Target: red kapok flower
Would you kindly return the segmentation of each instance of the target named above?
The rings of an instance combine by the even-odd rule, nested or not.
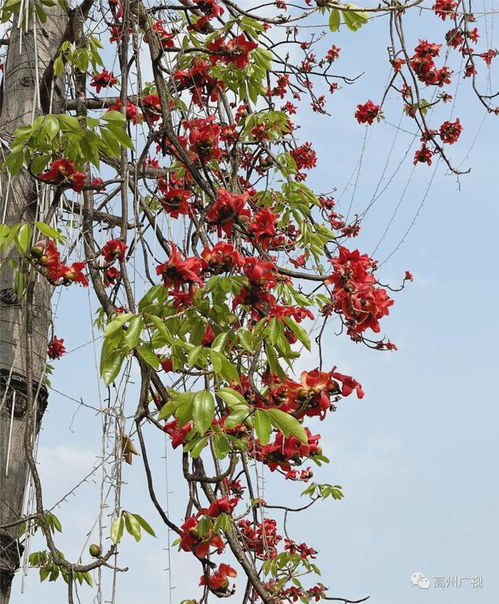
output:
[[[103,255],[106,262],[112,262],[117,259],[120,261],[124,261],[125,257],[125,252],[127,248],[127,244],[118,239],[112,239],[106,243],[103,247],[101,251],[101,255]]]
[[[58,359],[66,352],[64,345],[64,339],[59,339],[54,335],[50,341],[48,345],[47,352],[48,357],[53,360]]]
[[[232,244],[223,242],[218,242],[212,249],[205,247],[201,255],[207,266],[207,270],[213,273],[218,274],[222,272],[227,272],[243,266],[244,260],[242,256],[235,248]]]
[[[204,260],[194,257],[184,259],[174,243],[170,243],[171,251],[169,258],[166,262],[156,267],[156,273],[162,276],[163,282],[166,287],[172,286],[177,289],[184,284],[195,284],[202,285],[201,273],[205,266]]]
[[[366,103],[357,105],[357,110],[355,113],[355,117],[360,124],[366,123],[370,125],[374,122],[375,119],[381,117],[380,106],[375,104],[370,99]]]
[[[456,15],[455,9],[457,8],[458,2],[454,0],[436,0],[436,1],[432,8],[436,15],[440,17],[444,20],[448,17],[453,19]]]
[[[431,166],[432,162],[433,152],[425,146],[423,146],[415,152],[413,163],[415,165],[418,163],[426,163]]]
[[[189,199],[192,193],[188,190],[176,187],[168,187],[163,192],[163,197],[159,199],[163,208],[172,218],[178,218],[179,215],[189,215],[191,210],[189,203]]]
[[[455,122],[446,121],[441,125],[440,130],[440,136],[443,143],[454,144],[458,140],[463,129],[458,117]]]
[[[216,594],[224,595],[229,593],[229,577],[237,577],[237,571],[227,564],[221,563],[217,570],[207,577],[203,575],[200,580],[200,585],[206,585]]]
[[[217,226],[219,232],[224,231],[227,235],[231,234],[233,224],[238,222],[242,219],[248,220],[250,213],[246,206],[249,195],[248,193],[238,194],[231,193],[224,189],[219,189],[215,201],[206,214],[206,218],[209,223]]]
[[[74,282],[80,283],[83,287],[87,287],[89,285],[89,281],[82,271],[85,265],[85,262],[76,262],[71,264],[71,266],[61,266],[59,272],[59,277],[62,277],[64,281],[64,284],[68,284]]]
[[[103,68],[102,72],[97,72],[93,74],[90,86],[95,87],[98,94],[99,94],[102,88],[109,87],[115,85],[118,81],[114,74]]]
[[[317,156],[315,150],[312,149],[311,143],[307,142],[301,146],[295,148],[290,151],[291,156],[292,156],[296,163],[298,170],[306,169],[310,169],[316,166],[317,162]]]
[[[126,119],[131,120],[134,124],[138,124],[143,120],[143,116],[136,105],[129,101],[126,101]],[[113,110],[122,112],[121,111],[122,104],[120,98],[114,104],[109,107],[109,111]]]
[[[220,127],[218,123],[216,123],[214,114],[204,118],[200,118],[184,122],[184,127],[190,129],[189,137],[190,151],[196,154],[200,161],[205,162],[215,159],[218,160],[221,156],[221,151],[219,147]]]
[[[150,94],[143,97],[142,101],[142,105],[144,110],[145,116],[147,121],[152,123],[158,121],[161,117],[161,106],[159,96],[156,94]]]
[[[259,46],[254,42],[249,41],[243,33],[238,36],[230,40],[226,45],[226,49],[230,52],[230,56],[224,56],[223,58],[224,62],[233,64],[238,69],[242,69],[249,64],[249,53]]]

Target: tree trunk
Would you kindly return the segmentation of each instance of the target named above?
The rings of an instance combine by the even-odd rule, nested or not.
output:
[[[12,580],[19,565],[22,548],[17,539],[19,526],[1,527],[19,519],[22,514],[28,471],[24,448],[26,405],[26,369],[23,300],[18,300],[12,288],[14,271],[4,263],[0,271],[0,604],[9,603]],[[67,14],[57,7],[47,11],[48,18],[45,24],[36,23],[36,37],[31,26],[27,32],[14,27],[11,35],[2,88],[3,94],[0,118],[0,140],[5,144],[11,139],[14,128],[31,123],[34,116],[43,112],[37,107],[36,98],[44,72],[56,53],[65,34],[68,22]],[[51,285],[38,275],[35,287],[33,319],[33,367],[35,403],[35,431],[38,432],[47,400],[47,389],[41,384],[46,358],[47,339],[51,316],[50,305]],[[31,222],[36,219],[37,199],[32,179],[25,171],[10,182],[5,173],[0,176],[0,221],[9,225],[21,222]],[[60,102],[56,94],[54,98],[54,110],[58,109]],[[48,97],[42,89],[42,105]],[[3,154],[8,153],[8,147],[3,146]],[[18,254],[15,250],[10,252],[12,258]]]

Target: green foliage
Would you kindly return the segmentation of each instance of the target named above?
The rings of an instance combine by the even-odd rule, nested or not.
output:
[[[77,45],[70,41],[66,41],[61,44],[59,55],[55,58],[53,67],[55,76],[60,76],[64,73],[65,65],[69,64],[75,67],[82,73],[86,73],[90,65],[95,70],[99,67],[104,66],[99,51],[103,46],[99,39],[95,36],[89,36],[86,40],[86,46]]]
[[[272,425],[283,433],[285,437],[292,435],[296,437],[301,442],[305,444],[308,443],[308,438],[305,430],[298,420],[292,416],[278,409],[265,409],[264,412],[269,418]]]
[[[368,22],[368,14],[361,9],[352,4],[344,4],[345,8],[355,9],[359,8],[359,10],[343,10],[335,8],[330,10],[329,23],[329,27],[332,32],[338,31],[342,20],[347,28],[355,32]]]
[[[195,427],[200,435],[204,435],[210,427],[215,415],[215,401],[213,395],[207,389],[199,392],[194,395],[192,409],[192,417]]]
[[[10,153],[4,163],[10,174],[17,175],[25,163],[34,174],[40,174],[52,159],[63,157],[74,162],[77,167],[81,167],[88,161],[98,168],[100,164],[100,155],[110,158],[119,157],[122,146],[132,149],[133,144],[125,129],[125,116],[119,111],[108,111],[99,119],[89,117],[79,118],[66,114],[38,116],[31,126],[23,126],[16,129]]]
[[[113,544],[117,544],[121,541],[125,529],[136,541],[140,541],[142,537],[142,530],[154,537],[156,537],[154,530],[142,516],[125,510],[122,510],[120,514],[114,519],[111,525],[110,537]]]
[[[47,17],[46,8],[56,6],[57,3],[53,0],[42,0],[27,4],[20,0],[6,0],[2,3],[0,21],[5,23],[12,19],[16,19],[19,15],[19,26],[26,27],[35,13],[38,20],[42,23],[46,23]],[[20,15],[21,9],[22,6],[24,11]]]
[[[39,568],[40,581],[42,582],[47,579],[51,582],[56,581],[60,576],[68,584],[70,576],[68,569],[57,563],[65,559],[64,555],[61,551],[57,550],[57,556],[54,556],[51,552],[45,551],[32,552],[29,556],[28,561],[31,567],[35,567]],[[90,573],[73,571],[71,577],[81,585],[85,582],[91,587],[93,586],[93,581]]]
[[[302,495],[306,495],[314,499],[320,498],[323,499],[330,497],[336,500],[341,500],[344,496],[340,485],[321,484],[315,483],[310,483],[307,487],[302,493]]]

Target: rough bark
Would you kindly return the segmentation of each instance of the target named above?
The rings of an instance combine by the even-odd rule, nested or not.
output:
[[[0,604],[9,603],[12,580],[19,565],[22,548],[17,539],[19,526],[1,527],[20,518],[22,514],[28,471],[24,448],[26,404],[26,363],[23,332],[23,300],[18,300],[12,288],[13,270],[4,262],[0,272]],[[69,17],[59,8],[48,10],[48,18],[45,24],[36,23],[36,38],[32,29],[22,32],[15,27],[12,32],[2,87],[2,101],[0,119],[0,139],[4,144],[3,153],[8,153],[8,143],[15,128],[31,123],[34,116],[40,113],[35,101],[37,89],[66,32]],[[32,361],[36,412],[35,433],[39,430],[41,418],[47,402],[47,391],[41,384],[46,355],[47,337],[51,318],[50,307],[51,288],[47,281],[38,277],[35,287],[34,302],[34,352]],[[9,224],[32,221],[36,218],[37,200],[33,183],[28,174],[22,173],[10,182],[5,173],[0,176],[0,221]],[[46,91],[42,91],[42,105],[47,97]],[[54,109],[59,104],[56,94]],[[38,65],[34,62],[38,56]]]

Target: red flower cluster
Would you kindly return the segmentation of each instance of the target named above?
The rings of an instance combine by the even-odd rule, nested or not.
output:
[[[379,319],[388,314],[393,301],[383,288],[375,287],[376,281],[372,271],[376,268],[376,262],[366,255],[361,255],[358,250],[351,251],[339,245],[337,257],[331,260],[335,272],[325,281],[334,286],[332,297],[333,310],[345,318],[349,334],[355,338],[368,328],[372,329],[375,333],[380,332]]]
[[[142,105],[147,122],[152,123],[158,121],[161,117],[161,105],[159,97],[157,94],[150,94],[142,97]]]
[[[375,121],[373,120],[380,118],[381,116],[380,106],[375,104],[370,99],[366,103],[357,105],[357,110],[355,113],[355,117],[360,124],[366,123],[370,125]]]
[[[53,185],[66,184],[76,192],[81,192],[85,184],[86,178],[84,174],[76,170],[74,162],[66,159],[57,159],[59,160],[52,161],[48,169],[39,176],[40,179]]]
[[[252,256],[251,258],[245,258],[243,268],[246,281],[242,288],[234,298],[232,305],[235,308],[240,305],[245,305],[249,307],[253,316],[256,320],[268,314],[270,308],[275,305],[276,299],[270,292],[277,284],[277,270],[275,265],[271,262],[261,260]]]
[[[205,106],[208,101],[216,102],[219,97],[219,91],[224,89],[224,83],[212,77],[209,72],[210,65],[205,61],[195,57],[190,68],[186,70],[177,70],[174,74],[174,79],[180,89],[190,90],[192,97],[192,101],[199,106]]]
[[[243,538],[245,549],[255,553],[256,557],[263,560],[271,559],[275,557],[277,553],[277,545],[282,538],[277,532],[277,524],[274,519],[264,518],[263,522],[255,524],[248,520],[240,520],[237,525],[240,532]]]
[[[317,156],[315,150],[312,149],[312,144],[308,142],[304,144],[291,150],[290,153],[295,161],[298,170],[307,169],[311,169],[316,166],[317,162]]]
[[[104,260],[108,263],[113,263],[116,259],[122,262],[125,258],[125,252],[128,246],[124,242],[118,239],[112,239],[105,244],[101,250],[101,255],[104,256]]]
[[[204,163],[213,159],[217,160],[221,158],[222,153],[219,147],[220,127],[218,123],[216,123],[214,114],[204,118],[195,119],[183,122],[184,127],[189,130],[189,136],[190,152],[194,154],[194,158]]]
[[[304,543],[298,544],[293,541],[289,539],[285,539],[285,550],[292,554],[298,553],[302,559],[315,558],[317,553],[318,553],[315,549],[308,546]]]
[[[47,351],[47,355],[51,360],[59,359],[66,351],[64,344],[64,339],[59,339],[54,335],[48,344]]]
[[[142,122],[144,116],[140,112],[137,106],[130,101],[126,101],[126,119],[132,121],[133,124],[138,124]],[[119,98],[114,104],[109,107],[109,111],[113,110],[121,112],[122,108],[121,100]]]
[[[83,274],[84,262],[79,262],[73,263],[69,266],[65,265],[60,262],[60,254],[53,240],[43,240],[36,243],[31,250],[31,255],[39,264],[43,273],[52,284],[68,285],[74,282],[78,282],[85,287],[89,285],[87,277]]]
[[[194,257],[184,259],[175,244],[170,241],[171,251],[168,261],[156,267],[156,273],[162,277],[165,287],[172,287],[177,291],[183,284],[195,284],[202,285],[203,281],[201,277],[201,273],[204,267],[204,262],[198,258]]]
[[[445,84],[450,84],[450,72],[449,68],[445,66],[439,69],[436,68],[435,63],[433,59],[439,55],[441,44],[431,43],[425,40],[419,40],[419,44],[415,49],[415,53],[410,61],[410,65],[415,72],[419,80],[427,85],[435,85],[441,87]]]
[[[212,56],[212,61],[215,62],[220,58],[225,64],[232,64],[238,69],[242,69],[249,64],[249,53],[258,46],[255,42],[249,41],[243,33],[225,43],[223,38],[218,38],[207,45],[207,50],[217,53]]]
[[[98,95],[101,91],[101,89],[115,85],[118,81],[114,74],[103,68],[102,72],[97,72],[93,74],[90,86],[95,87]]]
[[[225,272],[229,272],[236,268],[241,268],[244,264],[244,259],[240,253],[236,250],[232,244],[223,242],[218,242],[212,249],[205,247],[201,255],[202,258],[206,265],[207,270],[214,274],[219,274]]]
[[[418,163],[425,163],[430,166],[432,163],[433,152],[427,147],[424,145],[415,152],[413,163],[415,165]]]
[[[361,386],[354,378],[338,373],[334,368],[329,372],[325,372],[315,369],[309,372],[305,371],[301,372],[301,383],[288,379],[273,386],[270,390],[270,406],[276,406],[300,419],[306,416],[318,416],[323,420],[332,403],[332,395],[337,400],[340,395],[349,396],[354,390],[358,398],[362,398],[364,394]]]
[[[158,178],[158,187],[162,195],[160,202],[164,210],[173,218],[178,218],[179,215],[190,215],[191,211],[189,200],[192,194],[190,190],[183,188],[185,186],[183,182],[170,178],[170,180],[163,178]]]
[[[236,506],[239,500],[238,498],[232,498],[225,497],[218,499],[214,500],[207,509],[201,509],[198,515],[204,514],[212,518],[216,518],[223,513],[231,515]]]
[[[302,464],[304,459],[308,459],[318,455],[322,455],[322,451],[319,445],[320,435],[312,435],[308,427],[305,427],[308,440],[307,444],[301,443],[295,436],[291,435],[284,437],[280,431],[277,435],[274,442],[270,444],[262,446],[256,441],[252,452],[251,453],[256,459],[268,465],[271,471],[278,469],[287,472],[294,466],[298,466]]]
[[[231,193],[224,189],[219,189],[215,200],[206,213],[206,219],[211,226],[217,226],[219,237],[223,231],[227,236],[231,235],[234,223],[245,222],[250,218],[250,212],[246,207],[249,196],[248,193],[237,194]]]
[[[441,125],[440,130],[440,136],[443,143],[454,144],[459,138],[463,128],[458,117],[455,122],[446,121]]]
[[[217,553],[221,553],[225,546],[222,538],[219,534],[214,534],[212,530],[209,530],[206,535],[200,536],[198,529],[199,522],[197,516],[190,516],[181,526],[182,533],[180,537],[180,546],[183,551],[192,551],[198,558],[205,558],[210,551],[210,548],[214,548]]]
[[[153,24],[151,29],[156,32],[159,38],[161,45],[163,49],[170,48],[174,48],[174,40],[175,34],[168,32],[164,27],[164,20],[156,20]],[[148,42],[147,36],[144,36],[144,41]]]
[[[189,28],[203,33],[207,28],[209,21],[223,14],[225,10],[214,0],[193,0],[193,2],[197,7],[199,11],[203,13],[203,16],[196,21],[194,25],[189,26]]]
[[[218,569],[209,576],[208,577],[203,575],[200,580],[200,585],[208,585],[208,586],[212,592],[220,596],[225,596],[230,594],[229,583],[229,577],[237,577],[237,571],[229,565],[223,563],[219,565]]]
[[[328,62],[332,62],[339,58],[341,49],[337,46],[333,45],[328,51],[325,57],[325,58]]]
[[[179,428],[176,418],[163,426],[163,430],[170,436],[172,446],[174,449],[176,448],[185,442],[185,438],[192,428],[191,421]]]
[[[436,0],[436,1],[432,8],[436,15],[440,17],[444,20],[448,17],[452,19],[456,17],[456,9],[458,5],[458,2],[454,0]]]
[[[265,208],[256,212],[255,213],[251,222],[248,227],[254,239],[263,249],[267,250],[271,247],[278,247],[283,241],[282,237],[276,238],[277,232],[276,228],[279,217],[279,214],[272,212],[269,208]]]

